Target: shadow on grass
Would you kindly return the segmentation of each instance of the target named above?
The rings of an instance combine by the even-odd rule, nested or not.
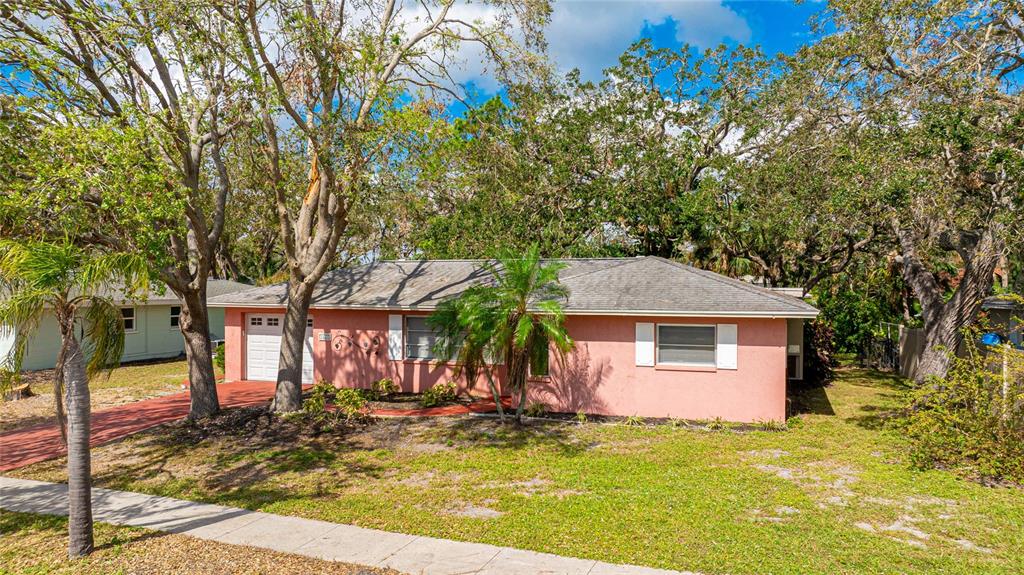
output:
[[[787,395],[789,410],[788,416],[808,414],[834,416],[835,412],[827,394],[825,386],[818,385],[813,387],[800,387],[791,389],[787,389]]]
[[[272,503],[304,500],[384,478],[393,465],[386,452],[397,449],[428,454],[462,448],[488,447],[503,450],[552,449],[569,456],[585,452],[588,446],[574,437],[572,424],[560,422],[534,422],[521,426],[480,416],[380,419],[358,424],[337,423],[325,425],[300,417],[282,418],[268,414],[265,408],[226,409],[219,415],[198,423],[179,422],[155,428],[119,445],[109,456],[118,459],[116,464],[95,472],[96,484],[117,489],[142,490],[171,497],[197,499],[255,510]]]
[[[518,425],[508,416],[504,425],[494,417],[463,417],[434,422],[426,422],[431,430],[427,435],[446,444],[461,446],[483,446],[506,450],[520,450],[540,447],[557,449],[561,454],[572,456],[587,450],[586,443],[577,440],[572,432],[574,424],[568,422],[532,420],[522,425]]]
[[[857,414],[846,418],[844,420],[870,430],[879,430],[887,426],[889,422],[900,416],[903,404],[907,393],[913,389],[912,383],[908,380],[895,373],[872,370],[851,370],[843,375],[847,384],[861,387],[872,388],[878,391],[871,396],[870,400],[859,406]]]

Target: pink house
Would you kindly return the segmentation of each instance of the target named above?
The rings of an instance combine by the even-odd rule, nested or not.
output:
[[[565,304],[567,329],[577,345],[563,360],[553,358],[531,375],[530,402],[542,402],[552,411],[614,415],[708,419],[748,422],[785,419],[786,378],[801,378],[803,349],[802,321],[817,316],[817,310],[800,299],[658,257],[566,260],[560,278],[571,294]],[[489,277],[478,260],[429,260],[425,261],[383,261],[328,273],[318,285],[311,306],[303,378],[308,382],[325,379],[339,386],[366,387],[378,379],[390,377],[406,391],[421,391],[441,381],[453,379],[452,366],[433,359],[433,334],[424,321],[438,303]],[[225,308],[226,379],[276,380],[285,298],[284,283],[212,298],[209,305]],[[473,392],[486,393],[486,387],[478,384]]]

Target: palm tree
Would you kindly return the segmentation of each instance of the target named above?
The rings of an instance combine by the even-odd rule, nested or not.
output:
[[[0,323],[15,328],[15,348],[5,367],[9,373],[18,373],[28,337],[37,328],[44,313],[54,313],[60,331],[61,343],[58,358],[55,400],[59,407],[61,386],[65,391],[69,516],[69,556],[76,557],[87,555],[93,550],[90,462],[90,400],[88,378],[97,373],[118,366],[124,347],[124,327],[120,308],[115,302],[100,294],[103,285],[122,283],[127,294],[140,293],[148,284],[145,259],[137,255],[121,254],[103,254],[78,247],[66,240],[58,243],[0,240],[0,293],[6,292],[0,303]]]
[[[526,402],[528,376],[532,357],[539,356],[551,346],[560,354],[568,352],[575,345],[565,329],[562,303],[568,296],[568,290],[559,283],[558,272],[566,266],[562,263],[541,261],[538,248],[534,244],[521,256],[506,252],[496,263],[487,264],[492,282],[471,287],[457,298],[441,305],[431,317],[431,322],[439,331],[437,350],[444,360],[454,357],[469,377],[467,366],[483,370],[500,409],[500,404],[488,357],[504,360],[509,387],[518,397],[516,420],[520,423]]]

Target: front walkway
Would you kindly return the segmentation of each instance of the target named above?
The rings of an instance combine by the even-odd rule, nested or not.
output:
[[[618,565],[496,546],[401,534],[358,527],[135,493],[95,488],[93,492],[93,515],[97,521],[186,535],[217,542],[262,548],[326,560],[389,568],[418,575],[448,575],[465,574],[490,575],[682,575],[678,572],[636,566]],[[11,511],[53,515],[67,515],[67,485],[0,477],[0,508]]]
[[[181,419],[188,415],[190,403],[189,393],[185,392],[153,398],[94,412],[91,421],[91,445],[95,446],[110,442],[161,424]],[[54,421],[0,434],[0,473],[63,456],[65,451],[60,438],[58,425]],[[222,408],[251,406],[263,404],[272,398],[275,386],[273,382],[241,381],[217,385],[219,401]]]

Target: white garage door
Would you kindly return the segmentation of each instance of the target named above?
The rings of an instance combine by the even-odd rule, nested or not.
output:
[[[251,314],[247,316],[246,337],[246,379],[258,381],[276,381],[278,376],[278,367],[284,319],[283,314]],[[303,351],[302,383],[312,383],[313,378],[312,337],[312,319],[307,319],[306,341]]]

